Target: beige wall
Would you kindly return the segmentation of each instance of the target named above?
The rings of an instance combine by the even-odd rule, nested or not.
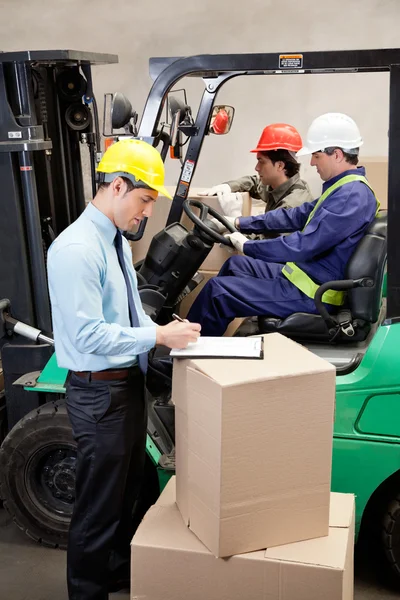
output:
[[[212,0],[167,1],[155,0],[25,0],[0,0],[0,49],[4,51],[24,49],[68,48],[117,53],[121,64],[94,68],[95,90],[101,105],[104,91],[121,91],[127,94],[140,115],[151,83],[148,73],[148,59],[152,56],[172,56],[204,53],[275,52],[394,47],[399,45],[400,0],[337,0],[333,2],[317,2],[313,0],[258,0],[219,2]],[[236,106],[236,116],[231,133],[224,137],[211,136],[205,140],[204,149],[193,185],[203,187],[254,171],[254,156],[247,153],[256,143],[263,126],[274,121],[287,121],[294,124],[304,136],[312,117],[327,111],[345,111],[356,119],[365,139],[363,156],[385,156],[387,152],[388,106],[388,76],[384,74],[243,77],[227,82],[217,99]],[[186,80],[190,103],[195,111],[200,98],[202,81]],[[179,170],[177,161],[167,161],[168,184],[175,184]],[[310,181],[316,195],[321,183],[306,163],[302,172]]]

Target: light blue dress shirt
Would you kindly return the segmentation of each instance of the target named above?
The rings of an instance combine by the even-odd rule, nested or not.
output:
[[[56,355],[59,367],[77,371],[99,371],[112,368],[124,368],[137,364],[137,355],[153,348],[156,342],[156,324],[144,313],[137,288],[137,278],[132,263],[131,249],[127,240],[123,238],[124,256],[141,327],[133,329],[130,324],[127,294],[125,280],[118,260],[114,241],[117,229],[107,216],[90,203],[78,219],[59,235],[49,249],[47,265]]]

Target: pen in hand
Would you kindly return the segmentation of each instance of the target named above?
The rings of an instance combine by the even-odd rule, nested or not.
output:
[[[174,313],[173,312],[172,317],[173,319],[179,322],[188,322],[184,319],[183,319],[178,315]]]
[[[192,323],[186,319],[181,318],[180,316],[173,312],[172,316],[173,320],[190,325],[191,329],[193,329],[193,330],[195,337],[192,341],[192,343],[194,343],[199,340],[198,339],[200,335],[200,326],[197,324]]]

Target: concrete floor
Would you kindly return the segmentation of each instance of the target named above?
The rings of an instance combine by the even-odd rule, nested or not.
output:
[[[65,579],[65,572],[66,552],[44,548],[30,540],[11,522],[5,510],[0,509],[0,598],[6,600],[67,600],[67,593]],[[355,600],[398,600],[400,596],[400,591],[391,590],[380,585],[373,565],[368,565],[368,559],[362,558],[362,554],[369,555],[365,550],[356,554],[356,567]],[[111,596],[117,600],[129,600],[129,593],[118,593]]]

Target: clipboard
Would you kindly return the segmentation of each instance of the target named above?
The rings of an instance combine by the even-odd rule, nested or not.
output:
[[[198,359],[202,358],[209,359],[219,358],[226,359],[240,359],[263,360],[264,356],[264,339],[262,336],[242,337],[214,337],[200,336],[197,342],[189,344],[187,348],[183,349],[171,349],[170,356],[174,358],[185,358]]]

